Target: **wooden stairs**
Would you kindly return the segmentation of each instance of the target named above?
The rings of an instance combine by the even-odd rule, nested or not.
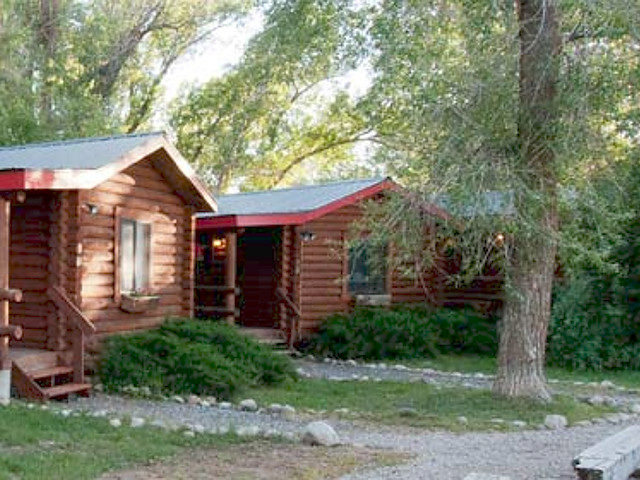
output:
[[[256,340],[260,343],[270,346],[278,351],[287,349],[287,341],[285,333],[281,330],[277,328],[246,327],[245,327],[241,327],[241,332],[246,335]]]
[[[47,401],[53,399],[65,399],[72,395],[88,396],[92,385],[86,382],[75,373],[68,354],[61,352],[38,350],[25,350],[16,352],[14,356],[12,368],[12,384],[17,394],[22,397],[34,400]]]

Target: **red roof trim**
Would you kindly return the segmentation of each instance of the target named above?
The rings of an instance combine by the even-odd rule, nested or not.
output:
[[[26,178],[25,171],[21,170],[16,171],[0,172],[0,190],[24,190],[26,183]]]
[[[183,176],[188,179],[202,201],[200,208],[206,208],[211,211],[217,211],[217,202],[198,177],[188,163],[163,135],[159,135],[150,138],[109,163],[97,169],[61,169],[57,170],[41,169],[35,169],[0,172],[0,190],[62,190],[91,189],[162,148]]]
[[[314,210],[299,213],[277,214],[245,215],[232,215],[204,218],[197,219],[197,229],[235,228],[242,227],[288,225],[300,225],[308,222],[325,215],[345,206],[351,205],[364,199],[369,198],[383,191],[390,190],[397,190],[400,188],[396,183],[389,179],[385,179],[378,183],[358,191]]]

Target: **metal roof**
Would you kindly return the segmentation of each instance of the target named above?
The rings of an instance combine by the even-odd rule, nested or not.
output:
[[[98,169],[116,160],[138,146],[146,142],[151,138],[164,136],[162,132],[152,132],[117,136],[70,140],[54,142],[29,144],[25,145],[0,148],[0,170],[53,170]]]
[[[291,214],[309,212],[326,206],[358,192],[389,180],[383,176],[369,179],[344,181],[324,184],[246,193],[225,195],[217,197],[218,203],[218,212],[214,214],[206,213],[198,214],[198,218],[209,218],[225,216]]]

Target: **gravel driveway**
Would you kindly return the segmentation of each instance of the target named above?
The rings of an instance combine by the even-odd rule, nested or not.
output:
[[[415,455],[413,460],[406,464],[353,473],[342,480],[381,479],[407,479],[462,480],[472,472],[506,476],[512,480],[575,479],[571,467],[572,458],[589,446],[639,420],[637,416],[631,420],[616,424],[601,424],[557,430],[479,433],[461,433],[435,432],[399,427],[357,425],[343,420],[327,420],[336,430],[344,443],[386,449]],[[231,429],[248,434],[273,434],[278,433],[297,438],[310,419],[299,414],[286,418],[280,415],[199,406],[167,401],[162,402],[97,394],[87,399],[78,399],[69,406],[98,413],[102,415],[152,418],[168,426],[196,426],[203,431],[217,431]],[[407,369],[400,366],[368,366],[350,363],[312,362],[301,360],[297,364],[305,376],[351,379],[355,376],[373,381],[380,379],[397,381],[427,381],[431,383],[457,384],[474,388],[486,388],[491,380],[487,376],[452,374],[441,372]]]

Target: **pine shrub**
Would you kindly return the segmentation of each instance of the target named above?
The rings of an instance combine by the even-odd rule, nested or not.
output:
[[[265,384],[274,384],[296,376],[294,366],[288,357],[274,353],[271,349],[240,333],[236,327],[211,321],[184,319],[171,319],[157,329],[130,335],[115,336],[107,340],[98,363],[98,372],[102,382],[108,390],[117,391],[129,385],[149,387],[153,392],[160,394],[188,394],[211,395],[224,399],[232,398],[244,388]]]
[[[383,308],[356,308],[352,314],[336,314],[326,319],[310,343],[310,350],[319,354],[342,359],[352,358],[369,359],[403,359],[433,357],[441,353],[494,353],[497,345],[494,319],[485,317],[468,309],[455,309],[430,310],[423,307],[401,306],[389,309]]]

